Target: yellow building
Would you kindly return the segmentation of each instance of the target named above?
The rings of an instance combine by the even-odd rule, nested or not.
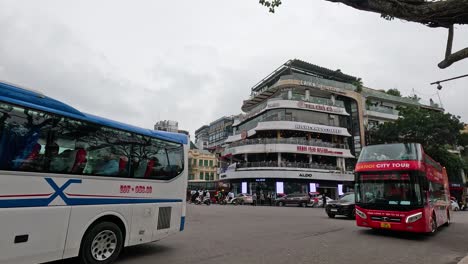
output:
[[[217,160],[215,155],[205,150],[194,149],[190,149],[189,152],[189,161],[188,159],[189,165],[189,181],[211,181],[219,179],[217,172],[218,165]]]

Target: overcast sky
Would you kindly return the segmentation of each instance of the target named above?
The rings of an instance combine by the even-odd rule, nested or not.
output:
[[[194,132],[197,128],[222,116],[239,113],[242,101],[248,98],[252,86],[289,59],[296,58],[362,78],[366,86],[379,89],[397,88],[408,96],[414,88],[419,96],[428,100],[432,98],[437,102],[436,89],[430,82],[468,73],[468,61],[460,62],[442,71],[436,66],[444,54],[447,33],[445,29],[431,29],[417,24],[396,20],[390,22],[382,19],[376,14],[361,12],[342,5],[316,0],[286,0],[275,14],[271,14],[255,0],[235,0],[168,1],[156,0],[122,1],[118,0],[34,1],[1,0],[0,5],[0,79],[30,87],[69,104],[80,110],[151,129],[157,120],[166,119],[179,121],[179,127]],[[461,116],[463,121],[468,122],[468,78],[444,84],[440,96],[447,111]],[[455,50],[468,46],[468,27],[457,26],[455,37]]]

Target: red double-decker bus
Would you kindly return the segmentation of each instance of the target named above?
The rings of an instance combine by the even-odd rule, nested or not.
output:
[[[379,229],[386,229],[413,232],[435,233],[440,225],[450,225],[449,196],[448,178],[444,168],[425,154],[420,144],[414,143],[400,143],[396,144],[374,145],[364,147],[361,153],[355,169],[356,199],[356,222],[358,226]]]

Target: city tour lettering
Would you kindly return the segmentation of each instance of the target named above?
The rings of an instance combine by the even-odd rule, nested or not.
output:
[[[376,164],[359,164],[357,165],[357,169],[408,169],[410,168],[410,164],[408,163],[380,163]]]

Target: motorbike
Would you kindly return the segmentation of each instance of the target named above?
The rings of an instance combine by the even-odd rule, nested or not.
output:
[[[239,203],[238,199],[234,198],[231,198],[227,197],[221,201],[221,204],[224,205],[231,204],[236,205],[240,204]]]
[[[211,206],[211,199],[208,197],[204,197],[203,200],[203,202],[200,197],[197,197],[195,203],[196,205],[205,204],[209,206],[210,204]]]

